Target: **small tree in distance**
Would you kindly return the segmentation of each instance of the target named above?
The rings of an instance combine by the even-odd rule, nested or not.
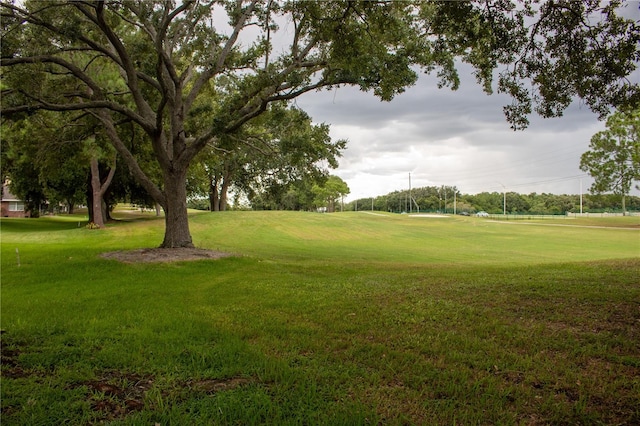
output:
[[[598,132],[591,138],[590,149],[581,156],[580,168],[591,175],[595,180],[590,190],[598,194],[609,191],[622,197],[622,204],[623,214],[626,214],[626,197],[629,193],[634,181],[640,181],[640,108],[630,111],[618,111],[609,117],[606,124],[607,130]]]
[[[341,198],[350,193],[347,183],[339,177],[331,174],[323,185],[314,185],[312,190],[315,195],[315,202],[318,207],[326,207],[328,212],[334,212],[336,209],[336,203],[338,203]]]

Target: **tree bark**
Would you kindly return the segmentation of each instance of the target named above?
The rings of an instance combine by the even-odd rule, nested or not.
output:
[[[233,174],[233,166],[225,165],[223,176],[221,176],[222,182],[220,186],[219,207],[219,211],[226,211],[228,202],[228,191],[232,180],[231,178]]]
[[[226,175],[222,185],[220,193],[220,198],[219,202],[220,206],[220,211],[226,211],[227,207],[229,180],[230,179]]]
[[[97,158],[91,158],[90,162],[91,172],[92,201],[93,219],[93,223],[99,228],[104,228],[104,218],[102,212],[102,197],[100,193],[100,187],[101,189],[100,180],[98,162]]]
[[[220,206],[219,202],[218,183],[217,175],[216,177],[210,177],[209,188],[209,194],[210,210],[211,212],[218,211]]]
[[[97,158],[92,157],[90,161],[92,198],[93,223],[99,228],[103,228],[105,223],[105,219],[109,214],[103,210],[103,201],[104,195],[112,180],[115,173],[115,163],[111,168],[107,177],[104,183],[101,183],[98,162]]]
[[[179,171],[174,170],[165,174],[164,183],[164,188],[166,203],[163,207],[165,212],[165,236],[161,248],[189,248],[194,247],[190,233],[187,210],[186,199],[186,166],[185,170]]]

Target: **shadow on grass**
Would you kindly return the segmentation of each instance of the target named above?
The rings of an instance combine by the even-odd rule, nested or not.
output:
[[[57,216],[53,217],[29,218],[2,218],[0,221],[0,228],[1,232],[16,233],[41,232],[60,231],[84,227],[89,221],[85,218],[72,216],[64,218]]]

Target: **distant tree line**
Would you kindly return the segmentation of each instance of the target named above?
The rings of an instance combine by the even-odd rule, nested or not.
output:
[[[405,212],[436,212],[452,214],[466,212],[472,214],[483,210],[491,214],[502,214],[505,204],[505,194],[501,192],[484,192],[476,194],[463,194],[454,186],[431,186],[412,189],[410,194],[408,190],[394,191],[382,196],[362,198],[344,203],[342,198],[350,192],[344,180],[332,175],[323,180],[292,182],[280,188],[272,187],[248,197],[236,192],[230,209],[320,211],[376,211],[400,213]],[[506,214],[562,214],[580,212],[580,194],[563,194],[537,193],[521,194],[514,192],[506,192]],[[586,213],[622,212],[622,197],[618,194],[582,194],[582,211]],[[626,211],[640,211],[640,196],[627,196],[626,201]],[[203,197],[191,199],[189,206],[196,209],[209,210],[208,200]]]
[[[431,212],[454,213],[454,207],[456,213],[485,211],[494,214],[502,214],[505,204],[505,194],[501,192],[484,192],[472,195],[460,193],[455,186],[430,186],[410,190],[397,191],[373,198],[362,198],[345,204],[344,209],[349,211],[358,210],[370,210],[390,212],[414,212],[418,211]],[[506,192],[506,213],[511,214],[565,214],[569,212],[580,213],[580,194],[575,195],[540,193],[521,194],[514,192]],[[617,194],[582,194],[582,212],[613,212],[622,211],[622,197]],[[626,200],[626,210],[640,211],[640,197],[630,195]]]

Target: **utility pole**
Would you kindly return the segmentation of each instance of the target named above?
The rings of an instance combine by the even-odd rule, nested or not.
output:
[[[457,188],[454,187],[454,215],[456,215],[457,211]]]
[[[444,188],[444,200],[445,198],[444,207],[444,212],[446,215],[447,211],[447,194],[446,185]]]
[[[503,188],[503,195],[504,193],[503,200],[503,216],[507,217],[506,216],[506,188],[507,187]]]
[[[409,206],[410,214],[412,211],[412,201],[411,184],[411,175],[409,172]]]
[[[580,213],[582,216],[583,212],[583,196],[582,183],[582,179],[580,179]]]
[[[501,182],[497,182],[503,187],[503,216],[507,217],[506,216],[506,189],[505,184],[504,186]]]

